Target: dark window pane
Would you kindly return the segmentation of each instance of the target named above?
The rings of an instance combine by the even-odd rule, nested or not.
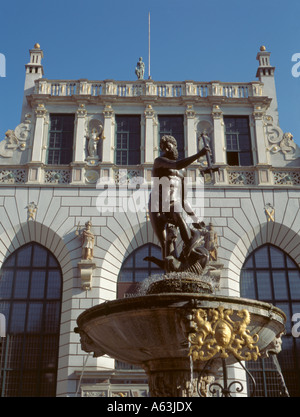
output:
[[[15,298],[23,298],[23,299],[27,298],[28,292],[29,281],[30,275],[28,270],[17,270],[15,274],[14,295]]]
[[[136,267],[144,268],[147,266],[147,262],[145,261],[144,260],[145,257],[149,256],[149,250],[148,246],[144,246],[139,249],[139,250],[135,252],[135,257]]]
[[[298,271],[290,271],[288,272],[291,295],[292,300],[300,299],[300,272]]]
[[[59,299],[61,295],[60,293],[61,283],[61,274],[59,270],[57,270],[53,271],[49,270],[48,275],[47,295],[48,300],[49,299]]]
[[[119,277],[119,281],[122,282],[129,282],[133,281],[133,275],[132,271],[128,271],[125,270],[121,271],[120,270]]]
[[[0,294],[2,299],[9,298],[11,297],[13,280],[13,270],[5,270],[1,272],[0,279]]]
[[[73,155],[73,148],[74,126],[75,116],[72,114],[50,114],[50,124],[48,145],[48,149],[47,164],[68,164],[72,161]]]
[[[239,147],[239,149],[243,151],[244,150],[249,150],[251,146],[250,139],[249,135],[247,134],[241,134],[238,136],[239,142],[238,141]]]
[[[122,268],[128,268],[133,267],[133,257],[131,256],[129,256],[124,262],[122,266]]]
[[[40,299],[44,297],[45,285],[46,275],[46,271],[44,270],[35,270],[33,271],[32,272],[31,280],[30,297],[32,299]]]
[[[25,330],[26,307],[27,306],[25,302],[15,302],[12,306],[11,320],[10,329],[9,329],[11,333],[23,333]]]
[[[273,268],[285,268],[285,264],[284,260],[285,256],[284,252],[274,247],[270,247],[270,249],[271,263]]]
[[[130,116],[116,115],[116,136],[115,142],[116,144],[115,161],[117,165],[135,165],[140,164],[140,149],[141,143],[140,120],[140,116]]]
[[[59,331],[60,319],[60,303],[58,302],[48,302],[46,305],[46,309],[45,316],[47,317],[47,321],[45,323],[44,329],[45,333],[56,333]]]
[[[22,266],[29,266],[31,262],[31,246],[27,246],[23,248],[22,248],[18,251],[17,258],[17,266],[21,267]]]
[[[46,266],[47,258],[47,250],[44,248],[40,246],[35,246],[34,249],[33,266],[38,267],[42,266]]]
[[[179,158],[185,158],[184,131],[184,119],[182,115],[168,115],[162,116],[161,114],[158,118],[159,122],[159,140],[165,135],[171,135],[176,139]]]
[[[49,252],[48,256],[49,255],[48,263],[49,267],[54,267],[59,268],[58,262],[56,260]]]
[[[13,254],[9,256],[5,262],[6,267],[15,266],[16,260],[16,258],[14,254]]]
[[[239,156],[237,152],[227,152],[227,164],[231,166],[239,166]]]
[[[257,271],[257,280],[258,294],[258,298],[261,300],[268,300],[272,299],[272,293],[271,286],[270,275],[269,271]]]
[[[143,281],[147,278],[154,275],[160,275],[165,272],[159,268],[156,264],[143,260],[147,256],[154,256],[161,259],[161,252],[160,248],[152,244],[147,244],[140,247],[130,254],[124,261],[119,274],[118,281],[121,285],[118,285],[118,297],[121,296],[121,297],[126,296],[126,290],[124,296],[124,282],[133,283],[139,283]],[[128,287],[129,294],[131,290],[131,287]]]
[[[153,256],[157,257],[161,257],[161,249],[159,247],[151,245],[150,248],[150,254]]]
[[[251,166],[252,164],[252,155],[250,153],[242,152],[239,155],[239,165],[242,166]]]
[[[36,370],[37,370],[39,365],[41,354],[41,336],[38,334],[29,334],[31,335],[26,335],[25,341],[24,358],[24,365],[25,365],[27,369]]]
[[[42,330],[42,320],[43,314],[42,316],[43,308],[43,303],[31,303],[28,307],[27,328],[28,329],[26,329],[28,333],[40,333]]]
[[[228,165],[233,166],[251,166],[253,163],[252,155],[250,131],[249,126],[249,120],[247,116],[238,116],[234,117],[228,116],[224,116],[225,134],[226,143],[227,151],[227,161]]]
[[[140,270],[135,272],[135,280],[136,282],[140,282],[149,277],[149,273],[148,270]]]
[[[294,268],[294,269],[296,268],[297,270],[297,267],[293,261],[291,260],[289,256],[286,256],[287,267],[290,268]]]
[[[251,271],[244,270],[242,271],[241,280],[241,293],[243,294],[247,294],[247,298],[254,299],[256,299],[257,298],[254,284],[254,273]]]
[[[276,299],[287,300],[288,298],[288,293],[287,282],[285,274],[285,270],[279,272],[275,271],[273,273],[273,278],[275,297]]]
[[[254,264],[253,266],[253,255],[252,255],[249,257],[248,258],[245,263],[243,269],[252,268],[253,268]]]
[[[255,253],[255,262],[256,268],[269,268],[268,251],[268,247],[266,246],[262,247],[257,251]]]

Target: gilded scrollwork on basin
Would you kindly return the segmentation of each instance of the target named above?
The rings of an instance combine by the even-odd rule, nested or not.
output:
[[[256,344],[259,338],[258,334],[251,335],[248,326],[251,320],[249,310],[243,309],[235,313],[232,309],[226,309],[221,306],[215,309],[197,309],[193,310],[193,315],[192,324],[195,330],[188,335],[190,346],[189,355],[194,360],[206,361],[213,358],[217,355],[222,358],[226,358],[231,354],[241,361],[248,360],[255,360],[261,355]],[[233,320],[232,316],[236,314],[241,320]]]

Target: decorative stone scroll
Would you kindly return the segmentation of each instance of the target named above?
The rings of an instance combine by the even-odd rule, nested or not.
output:
[[[9,158],[13,157],[13,155],[16,150],[23,151],[26,149],[28,140],[30,136],[31,126],[30,114],[25,115],[25,121],[20,124],[13,130],[8,130],[5,134],[5,139],[0,142],[0,157]]]
[[[289,132],[284,133],[281,128],[273,123],[273,118],[269,115],[265,115],[264,122],[266,126],[267,132],[267,137],[270,145],[268,149],[271,154],[283,153],[284,159],[288,161],[293,160],[300,156],[297,150],[297,146],[293,139],[293,135]]]

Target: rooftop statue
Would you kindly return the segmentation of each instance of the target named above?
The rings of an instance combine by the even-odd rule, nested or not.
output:
[[[136,67],[135,69],[135,73],[140,81],[144,79],[145,65],[142,57],[140,57]]]
[[[153,184],[149,202],[149,214],[151,223],[160,243],[162,251],[162,260],[152,257],[144,258],[157,264],[167,272],[190,272],[200,276],[209,259],[209,252],[204,246],[204,237],[207,232],[205,224],[198,219],[187,200],[184,185],[184,169],[202,156],[212,152],[207,144],[199,152],[189,157],[178,160],[177,140],[172,136],[166,135],[161,138],[160,147],[162,154],[155,159],[152,172]],[[177,254],[176,243],[178,235],[178,229],[183,243],[183,248],[180,255]],[[193,228],[190,228],[184,218],[184,212],[192,218],[192,222]]]

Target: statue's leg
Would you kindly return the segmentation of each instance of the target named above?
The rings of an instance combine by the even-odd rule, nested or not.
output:
[[[166,240],[165,223],[165,219],[163,215],[161,213],[157,212],[152,212],[150,211],[149,215],[152,227],[160,243],[162,252],[162,259],[165,259],[166,255]]]
[[[204,228],[205,226],[204,222],[200,220],[193,210],[191,205],[189,201],[188,200],[184,200],[184,208],[186,212],[191,218],[193,222],[193,226],[198,229]]]
[[[173,212],[172,215],[175,224],[179,229],[181,237],[185,245],[186,244],[187,245],[191,237],[191,235],[190,230],[185,221],[183,218],[182,214],[179,212]]]

